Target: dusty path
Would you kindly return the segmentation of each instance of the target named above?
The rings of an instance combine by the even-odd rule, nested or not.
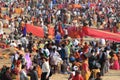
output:
[[[102,80],[120,80],[120,70],[110,70],[109,72],[105,74],[106,75],[102,77]],[[68,80],[69,75],[56,74],[52,76],[50,80]]]
[[[104,74],[106,75],[102,77],[103,79],[104,80],[120,80],[120,70],[111,70],[106,74]]]
[[[120,70],[110,70],[109,72],[105,74],[106,75],[102,77],[102,80],[120,80]],[[50,80],[68,80],[68,77],[69,75],[56,74],[52,76]]]

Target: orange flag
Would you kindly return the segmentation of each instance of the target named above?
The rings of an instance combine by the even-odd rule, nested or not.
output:
[[[71,7],[76,8],[81,8],[83,7],[79,4],[73,4],[73,6]]]
[[[54,28],[50,27],[48,29],[48,34],[49,34],[48,38],[53,39],[54,38],[54,34],[55,32]]]

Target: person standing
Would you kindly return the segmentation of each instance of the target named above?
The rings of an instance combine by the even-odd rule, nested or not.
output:
[[[35,65],[31,71],[30,76],[30,80],[38,80],[38,76],[36,68],[36,67]]]
[[[114,71],[115,70],[119,70],[120,68],[118,60],[118,56],[115,54],[113,54],[113,61],[114,59],[113,66]]]
[[[26,26],[25,25],[22,29],[22,32],[23,36],[26,36],[27,32]]]
[[[84,80],[82,76],[79,71],[75,71],[75,76],[73,76],[72,80]]]
[[[58,58],[59,54],[54,47],[53,49],[50,56],[50,64],[52,68],[53,66],[54,72],[55,73],[56,73],[57,67],[57,60],[56,59]]]
[[[28,78],[25,65],[22,65],[22,70],[20,72],[20,80],[28,80]]]
[[[49,80],[50,70],[50,68],[48,60],[45,58],[41,59],[43,60],[42,69],[42,71],[41,80]]]
[[[83,54],[84,59],[82,65],[82,75],[84,79],[85,80],[89,80],[90,74],[89,66],[88,62],[88,58],[84,55]]]
[[[33,50],[32,51],[33,43],[30,39],[28,45],[27,48],[28,46],[28,50],[31,54]]]
[[[6,68],[6,71],[4,76],[4,80],[12,80],[12,78],[10,74],[11,72],[10,73],[10,68],[8,68],[10,67]]]
[[[101,75],[98,71],[97,76],[98,77],[94,80],[102,80]]]
[[[106,55],[106,51],[101,50],[99,54],[99,62],[101,66],[100,71],[102,76],[104,76],[106,67],[106,60],[107,56]]]
[[[3,30],[3,24],[1,19],[0,21],[0,36],[4,33]]]
[[[27,69],[31,68],[29,67],[32,66],[31,56],[29,52],[28,51],[27,49],[25,56],[26,65]]]

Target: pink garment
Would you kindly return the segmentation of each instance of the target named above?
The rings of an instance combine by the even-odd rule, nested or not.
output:
[[[28,53],[26,53],[25,58],[27,65],[26,63],[27,69],[31,68],[29,67],[32,66],[32,62],[30,56],[30,54]]]
[[[115,60],[113,64],[113,69],[115,70],[119,70],[120,68],[118,61],[119,60]]]

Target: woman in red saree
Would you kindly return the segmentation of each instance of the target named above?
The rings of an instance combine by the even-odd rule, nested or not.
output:
[[[114,71],[115,70],[119,70],[120,66],[119,65],[118,58],[116,54],[114,54],[113,61],[114,59],[113,66]]]
[[[82,65],[82,75],[84,79],[85,80],[89,80],[90,74],[90,72],[88,63],[88,59],[84,54],[84,59]]]
[[[82,76],[79,71],[75,71],[75,76],[73,76],[72,80],[84,80]]]

